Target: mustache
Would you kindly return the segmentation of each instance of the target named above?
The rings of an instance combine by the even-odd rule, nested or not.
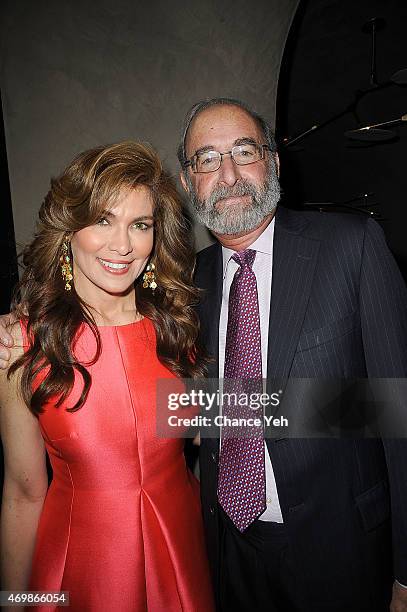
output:
[[[220,200],[230,197],[235,197],[250,196],[257,197],[260,195],[258,190],[255,186],[245,179],[243,179],[233,186],[232,187],[219,185],[219,186],[214,188],[214,189],[206,201],[206,207],[213,207]]]

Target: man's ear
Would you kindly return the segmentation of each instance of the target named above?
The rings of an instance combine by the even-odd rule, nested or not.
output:
[[[180,174],[180,180],[183,188],[185,192],[189,194],[190,193],[190,189],[186,179],[185,175],[183,171],[181,171]]]
[[[277,152],[275,152],[274,155],[275,162],[276,166],[277,176],[279,179],[280,175],[280,163],[279,156]]]

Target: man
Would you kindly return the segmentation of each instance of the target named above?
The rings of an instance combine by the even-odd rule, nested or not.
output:
[[[271,379],[314,378],[403,378],[407,376],[407,291],[377,223],[360,217],[290,211],[278,206],[278,158],[272,132],[260,117],[236,100],[215,99],[194,105],[187,117],[178,156],[182,166],[181,181],[193,204],[199,220],[213,232],[218,242],[197,255],[196,283],[206,291],[199,307],[203,338],[215,359],[209,375],[227,379],[233,371],[245,378],[245,365],[259,362],[264,377]],[[393,579],[407,586],[407,479],[402,471],[407,459],[407,441],[267,438],[263,465],[253,451],[245,455],[245,463],[238,463],[242,448],[222,436],[220,448],[218,440],[201,439],[201,488],[208,547],[219,605],[222,610],[279,610],[310,612],[388,610]],[[407,610],[407,590],[394,581],[391,611]],[[258,312],[250,312],[249,327],[240,304],[252,309],[257,290],[246,285],[257,283]],[[262,489],[249,467],[254,461],[266,484]],[[255,483],[250,497],[236,470]],[[256,508],[258,516],[245,517],[248,504]],[[257,506],[253,499],[259,493],[267,498]],[[243,260],[243,252],[254,251],[249,262]],[[239,276],[247,279],[236,290]],[[240,324],[230,318],[239,313]],[[259,326],[260,340],[252,330]],[[393,567],[391,549],[391,532],[393,536]],[[235,346],[227,345],[231,335]],[[243,342],[248,333],[251,342]]]
[[[269,379],[395,377],[407,377],[406,290],[379,228],[372,220],[327,214],[292,212],[279,207],[278,158],[272,132],[264,121],[238,101],[217,99],[195,105],[187,118],[179,155],[183,170],[180,178],[194,205],[199,220],[211,230],[219,242],[198,255],[196,281],[205,291],[200,310],[202,337],[215,358],[209,373],[213,378],[259,376]],[[223,610],[261,610],[284,612],[367,612],[388,610],[393,580],[392,612],[407,611],[407,592],[395,580],[407,586],[407,480],[403,473],[407,454],[405,441],[270,438],[252,445],[250,453],[237,439],[237,447],[223,432],[221,441],[202,438],[201,451],[202,500],[208,546],[219,607]],[[234,451],[235,473],[229,453]],[[393,567],[391,544],[393,534]]]

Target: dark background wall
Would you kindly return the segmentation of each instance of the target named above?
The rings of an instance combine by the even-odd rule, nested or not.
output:
[[[378,16],[386,19],[386,27],[376,34],[377,76],[379,83],[385,83],[398,69],[407,68],[407,47],[405,41],[405,28],[407,21],[407,3],[403,0],[380,1],[376,0],[302,0],[287,42],[280,75],[276,122],[280,139],[295,136],[345,109],[353,101],[356,92],[371,88],[372,92],[362,98],[357,108],[357,119],[351,112],[288,147],[280,146],[282,161],[282,180],[286,194],[286,201],[294,207],[303,202],[345,202],[362,194],[369,193],[367,210],[374,210],[383,218],[380,222],[384,229],[390,245],[405,275],[407,276],[406,205],[407,177],[406,168],[407,122],[393,129],[395,138],[390,142],[374,143],[353,141],[346,139],[343,132],[358,128],[358,119],[361,125],[367,125],[399,117],[407,112],[407,87],[391,86],[379,89],[370,85],[371,37],[360,29],[368,19]]]
[[[35,0],[3,0],[1,26],[2,61],[0,74],[15,230],[18,244],[26,242],[32,233],[35,214],[48,187],[50,176],[59,172],[78,151],[98,144],[131,138],[152,142],[174,174],[178,172],[175,152],[183,116],[193,103],[205,97],[230,96],[244,99],[274,122],[278,74],[285,41],[298,0],[257,0],[255,4],[242,0],[188,2],[177,0],[96,0]],[[207,244],[207,235],[202,232],[198,235],[198,247]]]
[[[0,224],[0,313],[8,312],[12,293],[12,289],[18,278],[14,229],[9,181],[7,156],[4,131],[4,125],[2,112],[0,114],[0,185],[1,185]],[[2,110],[0,98],[0,112]]]

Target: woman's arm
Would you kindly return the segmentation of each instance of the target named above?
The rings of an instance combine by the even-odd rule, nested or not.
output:
[[[1,436],[3,445],[5,473],[1,514],[1,561],[2,589],[7,590],[27,590],[38,523],[48,485],[44,444],[37,419],[29,410],[21,398],[19,391],[19,371],[7,380],[7,371],[0,371],[0,418]],[[19,329],[12,334],[16,348],[12,349],[11,364],[21,353],[22,338]]]

